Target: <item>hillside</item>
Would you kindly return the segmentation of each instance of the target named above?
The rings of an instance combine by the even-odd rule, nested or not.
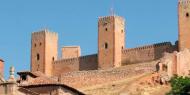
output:
[[[121,80],[110,83],[103,84],[101,85],[97,85],[89,87],[87,87],[79,89],[88,95],[164,95],[170,90],[170,86],[166,85],[162,85],[156,84],[153,85],[148,83],[146,84],[147,83],[143,83],[148,80],[147,77],[149,77],[153,74],[148,73],[150,74],[144,74],[136,76],[135,76]]]
[[[117,68],[110,69],[106,70],[84,71],[71,72],[63,75],[62,74],[61,79],[62,83],[69,85],[76,88],[81,91],[87,94],[88,95],[135,95],[163,95],[167,92],[169,91],[170,87],[165,85],[161,85],[157,83],[153,83],[151,80],[154,75],[154,78],[156,74],[154,74],[155,70],[155,66],[158,61],[153,61],[151,62],[147,62],[135,64],[128,65]]]

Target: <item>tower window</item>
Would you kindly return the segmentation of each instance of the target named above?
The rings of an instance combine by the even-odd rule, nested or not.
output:
[[[36,47],[36,44],[33,45]]]
[[[53,62],[55,60],[53,56],[52,59]]]
[[[125,31],[122,29],[121,32],[122,33]]]
[[[186,13],[186,17],[189,17],[189,13]]]
[[[41,41],[40,43],[40,47],[42,45]]]
[[[108,31],[108,28],[105,28],[105,31]]]
[[[104,43],[106,44],[104,46],[106,50],[108,47],[108,43]]]
[[[37,61],[40,60],[40,56],[41,55],[37,54]]]

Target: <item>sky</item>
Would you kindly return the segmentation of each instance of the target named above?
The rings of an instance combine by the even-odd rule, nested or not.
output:
[[[59,34],[59,53],[62,46],[75,45],[81,46],[82,55],[85,55],[97,53],[97,40],[98,29],[97,27],[98,17],[103,16],[108,16],[111,14],[109,9],[113,8],[116,15],[124,17],[126,21],[126,48],[130,48],[157,43],[168,41],[174,43],[178,38],[178,27],[177,8],[177,4],[178,0],[0,0],[0,58],[5,61],[5,77],[8,78],[9,74],[9,70],[10,66],[14,66],[16,72],[30,70],[30,60],[31,38],[31,33],[44,29],[48,29]]]

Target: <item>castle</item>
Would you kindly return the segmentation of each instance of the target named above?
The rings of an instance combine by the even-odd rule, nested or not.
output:
[[[54,32],[51,32],[45,29],[41,31],[32,33],[31,50],[31,72],[39,71],[49,76],[59,76],[60,74],[75,71],[92,70],[112,68],[119,67],[123,65],[155,60],[161,58],[164,52],[171,52],[179,50],[183,50],[185,48],[190,48],[190,28],[189,23],[190,25],[189,11],[188,7],[189,1],[180,0],[178,9],[179,35],[179,39],[174,46],[170,42],[166,42],[150,45],[134,48],[129,49],[125,47],[126,30],[125,29],[125,19],[119,16],[114,15],[102,17],[99,17],[98,22],[98,53],[96,54],[81,56],[80,52],[80,46],[68,46],[62,47],[62,57],[58,59],[58,34]]]
[[[155,64],[138,64],[135,66],[143,68],[143,70],[139,69],[129,68],[122,70],[121,69],[122,73],[114,69],[106,71],[108,69],[121,67],[125,65],[140,63],[157,60],[163,57],[165,52],[171,53],[175,51],[182,51],[186,49],[190,49],[190,0],[179,0],[178,5],[178,38],[179,38],[175,45],[172,45],[171,42],[165,42],[133,48],[126,48],[125,41],[126,36],[125,19],[122,17],[114,15],[102,17],[99,17],[98,22],[98,50],[97,54],[81,56],[81,51],[80,46],[65,46],[61,48],[61,53],[62,57],[58,58],[58,34],[54,32],[49,31],[47,29],[32,33],[31,44],[31,71],[17,72],[20,77],[18,84],[26,90],[30,89],[31,91],[35,91],[40,93],[42,92],[36,89],[39,85],[42,91],[46,91],[45,90],[48,84],[52,90],[57,86],[66,87],[60,84],[66,84],[75,87],[79,86],[83,86],[83,84],[98,84],[109,81],[114,81],[119,79],[128,77],[131,73],[135,74],[138,73],[150,72],[155,69]],[[3,63],[4,61],[0,59],[0,71],[3,72]],[[76,91],[68,87],[71,92]],[[73,74],[72,72],[76,72],[77,74]],[[60,91],[60,88],[55,91]],[[52,83],[52,76],[54,81]],[[90,72],[84,72],[88,70]],[[57,95],[62,95],[60,94],[54,94]],[[78,73],[77,71],[82,71]],[[75,93],[80,93],[79,91]],[[38,80],[38,82],[35,81]],[[28,83],[25,82],[28,81]]]

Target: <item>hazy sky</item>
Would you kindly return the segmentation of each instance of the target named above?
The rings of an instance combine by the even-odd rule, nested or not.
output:
[[[47,28],[54,32],[58,32],[59,36],[59,50],[60,52],[60,47],[68,45],[80,45],[82,50],[82,55],[92,54],[97,52],[97,35],[98,31],[97,26],[98,17],[110,15],[110,8],[113,6],[116,14],[125,18],[126,20],[126,47],[128,48],[166,41],[171,41],[173,44],[177,39],[178,32],[177,5],[177,0],[1,0],[0,3],[0,58],[4,59],[5,63],[5,74],[7,78],[10,65],[11,66],[15,66],[16,71],[29,70],[30,68],[30,55],[31,33],[42,29]],[[114,1],[114,4],[111,2]]]

